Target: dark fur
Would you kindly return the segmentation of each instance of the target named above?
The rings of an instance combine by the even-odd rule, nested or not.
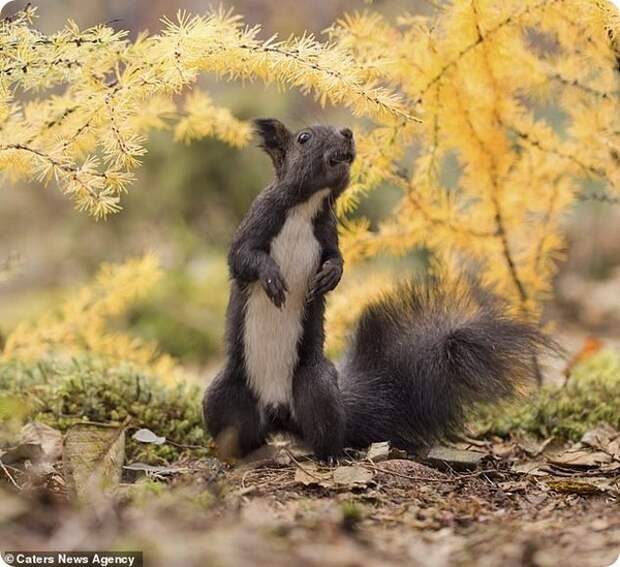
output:
[[[272,159],[276,171],[274,182],[259,195],[237,230],[230,250],[231,296],[227,314],[226,352],[228,362],[204,395],[205,424],[225,455],[244,455],[261,446],[272,431],[287,431],[301,436],[321,459],[340,455],[345,446],[364,447],[373,442],[389,440],[395,445],[410,448],[449,435],[461,426],[465,409],[476,402],[491,401],[512,394],[516,385],[533,374],[535,356],[545,343],[537,328],[508,316],[504,305],[486,293],[479,304],[459,286],[429,280],[410,282],[365,309],[340,374],[324,355],[324,328],[325,294],[338,286],[343,266],[332,205],[348,183],[354,148],[351,132],[318,125],[293,134],[279,121],[270,119],[255,122],[262,146]],[[328,186],[332,192],[314,221],[314,233],[321,247],[320,267],[309,286],[302,336],[298,345],[299,362],[293,376],[293,417],[289,408],[259,408],[258,399],[248,386],[244,362],[243,330],[247,285],[258,280],[277,309],[285,303],[287,290],[278,265],[270,255],[270,246],[285,222],[287,211]],[[308,140],[299,137],[304,133],[312,134]]]
[[[273,183],[257,197],[235,234],[228,257],[231,277],[231,295],[227,312],[226,350],[227,363],[206,392],[204,402],[205,423],[225,455],[243,455],[259,447],[271,432],[288,431],[302,436],[320,458],[341,454],[343,446],[344,412],[337,387],[335,367],[324,356],[324,295],[336,287],[342,275],[343,261],[339,250],[336,219],[332,209],[334,201],[348,183],[350,161],[331,163],[333,157],[343,153],[355,156],[351,130],[338,130],[324,126],[316,126],[293,134],[277,120],[258,120],[256,125],[261,145],[272,159],[276,173]],[[270,255],[270,245],[284,225],[287,211],[326,187],[331,187],[331,194],[314,220],[314,232],[321,248],[320,268],[310,285],[303,327],[303,334],[298,346],[299,363],[293,378],[293,392],[296,420],[292,419],[288,408],[270,408],[261,415],[256,397],[249,387],[244,364],[243,331],[247,285],[258,280],[276,308],[281,307],[286,300],[286,283],[281,276],[279,267]],[[312,133],[312,138],[304,143],[297,142],[302,132]]]
[[[363,447],[380,440],[390,440],[394,445],[406,448],[424,445],[457,432],[462,425],[465,410],[479,402],[491,402],[514,394],[516,388],[535,374],[535,355],[548,344],[535,325],[522,322],[507,314],[507,305],[489,293],[479,293],[480,303],[464,282],[449,283],[445,280],[429,278],[409,281],[364,310],[340,375],[340,387],[347,414],[346,443],[354,447]]]

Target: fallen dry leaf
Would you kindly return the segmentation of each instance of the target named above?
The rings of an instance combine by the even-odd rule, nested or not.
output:
[[[335,484],[346,485],[350,487],[358,487],[367,486],[373,479],[373,472],[362,466],[352,465],[354,466],[340,466],[335,469],[333,473],[333,480]]]
[[[91,497],[116,488],[120,482],[124,457],[125,443],[124,429],[112,426],[88,424],[78,424],[70,428],[66,435],[63,454],[63,464],[65,481],[69,492],[81,500],[87,500]]]
[[[620,461],[620,433],[606,423],[602,423],[595,428],[587,432],[582,436],[581,443],[604,452],[608,454],[615,459]]]
[[[543,481],[549,488],[558,492],[582,494],[596,494],[601,492],[605,492],[613,488],[613,484],[609,479],[601,478],[570,478],[568,479],[551,479]]]
[[[573,449],[570,449],[564,452],[551,455],[547,455],[548,462],[555,465],[574,467],[596,467],[602,464],[611,462],[613,460],[611,456],[606,453],[599,451],[588,451],[577,448]]]
[[[535,476],[548,476],[549,472],[545,470],[546,463],[542,461],[524,461],[526,462],[513,463],[511,466],[511,470],[516,473],[525,474]]]
[[[499,487],[506,492],[511,492],[509,493],[517,492],[521,492],[525,491],[528,487],[528,482],[524,481],[506,481],[498,483]]]
[[[504,459],[514,456],[517,450],[518,446],[513,442],[505,442],[503,443],[498,443],[493,445],[491,449],[493,454],[497,457]]]
[[[46,460],[52,462],[56,461],[62,455],[63,440],[63,436],[60,431],[37,421],[24,425],[21,432],[21,442],[28,444],[38,444],[42,450],[42,457]]]
[[[390,443],[387,441],[384,442],[374,443],[370,445],[366,455],[369,460],[373,462],[378,462],[389,459],[390,453]]]
[[[61,432],[44,424],[37,422],[32,422],[24,426],[20,433],[20,443],[15,447],[9,448],[5,450],[0,450],[0,456],[4,465],[11,465],[24,461],[28,461],[42,469],[48,469],[52,463],[58,459],[62,452],[62,436]]]
[[[41,460],[44,454],[40,444],[38,443],[24,443],[12,448],[10,448],[4,451],[0,451],[0,457],[5,465],[9,465],[28,460],[32,462],[37,462]]]
[[[525,434],[515,434],[514,438],[519,448],[531,457],[537,457],[542,454],[546,450],[551,450],[552,448],[559,449],[564,444],[563,441],[553,436],[549,437],[542,441],[540,441],[533,437]]]
[[[305,463],[303,466],[299,465],[295,472],[295,482],[302,484],[305,486],[322,486],[329,487],[332,476],[331,473],[320,472],[317,465],[313,463]]]
[[[452,468],[458,470],[473,468],[482,462],[488,455],[487,453],[478,451],[458,449],[442,446],[437,446],[430,449],[425,458],[429,463],[437,465],[444,465],[447,463]]]

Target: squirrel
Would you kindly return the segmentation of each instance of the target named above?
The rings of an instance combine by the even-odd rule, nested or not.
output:
[[[472,290],[431,278],[408,281],[365,308],[339,370],[324,354],[325,296],[339,284],[343,271],[334,205],[349,183],[351,165],[357,155],[352,131],[319,124],[293,133],[277,119],[259,119],[254,122],[260,145],[271,158],[276,173],[273,182],[258,195],[236,231],[228,256],[231,287],[226,323],[226,364],[206,390],[202,406],[206,427],[225,456],[245,456],[262,446],[273,432],[288,432],[301,438],[320,460],[332,460],[342,455],[345,447],[362,449],[374,442],[388,441],[398,448],[413,449],[454,434],[462,426],[467,408],[476,403],[494,401],[512,394],[521,382],[536,373],[536,357],[546,341],[536,325],[512,317],[504,304],[489,292]]]

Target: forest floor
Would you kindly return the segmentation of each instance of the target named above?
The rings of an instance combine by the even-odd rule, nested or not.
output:
[[[118,425],[88,423],[61,431],[35,422],[22,427],[20,444],[0,450],[0,552],[27,550],[142,550],[145,567],[290,567],[363,567],[407,565],[414,567],[602,567],[620,567],[620,431],[603,423],[585,432],[579,442],[514,433],[508,437],[469,438],[410,456],[383,443],[375,444],[367,451],[353,453],[333,467],[321,464],[293,443],[278,439],[245,462],[225,463],[214,457],[189,457],[155,466],[136,462],[135,443],[166,448],[166,439],[144,429],[132,434]],[[568,352],[586,352],[578,334]],[[567,369],[563,360],[554,371],[560,382]],[[596,406],[605,398],[590,392]],[[194,448],[172,443],[175,448]]]
[[[608,567],[620,556],[620,461],[616,433],[601,426],[580,443],[561,444],[552,439],[542,443],[526,439],[461,442],[412,459],[382,443],[329,468],[286,444],[273,445],[256,461],[231,466],[212,458],[182,462],[170,466],[125,468],[123,479],[110,496],[91,494],[78,505],[71,503],[60,463],[36,477],[15,467],[5,469],[17,486],[0,491],[0,540],[3,550],[131,549],[144,551],[144,566],[377,566],[381,565],[444,566],[553,566]]]

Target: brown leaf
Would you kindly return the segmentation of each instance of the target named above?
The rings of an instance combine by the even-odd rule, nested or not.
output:
[[[545,483],[549,488],[558,492],[582,494],[594,494],[610,490],[614,486],[610,480],[602,478],[570,478],[568,479],[554,479],[546,480]]]
[[[523,435],[515,435],[515,439],[519,447],[527,454],[532,457],[537,457],[542,454],[545,450],[550,449],[552,445],[560,447],[561,441],[553,436],[548,438],[541,442],[529,435],[521,434]]]
[[[600,450],[609,454],[620,461],[620,433],[606,423],[602,423],[595,428],[586,432],[582,437],[581,442],[583,444]]]
[[[28,460],[33,466],[29,468],[29,472],[39,475],[45,475],[54,472],[53,465],[62,454],[62,436],[61,432],[46,425],[38,422],[32,422],[23,427],[20,434],[20,444],[5,451],[0,451],[0,456],[4,465],[13,465]]]
[[[124,457],[125,441],[124,429],[112,426],[88,424],[79,424],[70,428],[66,436],[63,454],[64,475],[68,490],[80,500],[87,500],[91,497],[116,488],[120,482]]]
[[[295,482],[302,484],[305,486],[321,486],[328,487],[331,483],[331,473],[324,473],[319,471],[317,465],[313,463],[306,463],[302,466],[298,466],[295,475]]]
[[[62,455],[63,441],[63,437],[61,432],[45,424],[35,421],[24,426],[21,432],[21,437],[22,443],[31,443],[40,445],[43,456],[46,460],[51,462],[55,461]]]
[[[40,444],[36,443],[23,443],[14,448],[10,448],[5,451],[0,451],[0,457],[5,465],[14,464],[18,462],[28,460],[32,462],[39,462],[43,456],[43,451]]]
[[[500,482],[498,485],[503,491],[508,492],[522,492],[528,489],[528,481],[506,481],[504,482]]]
[[[548,461],[552,464],[573,467],[596,467],[602,464],[611,462],[613,457],[603,452],[598,451],[594,452],[583,450],[576,448],[564,452],[546,456]]]
[[[353,487],[366,486],[373,480],[373,472],[362,466],[352,465],[354,466],[340,466],[335,469],[333,473],[333,480],[335,484],[340,484]]]
[[[517,473],[530,475],[535,476],[548,476],[549,472],[545,470],[546,463],[541,461],[524,461],[526,462],[514,463],[511,467],[512,471]]]
[[[615,460],[620,461],[620,439],[617,439],[609,443],[604,451],[606,452],[612,456]]]
[[[442,465],[449,464],[450,467],[458,470],[463,469],[473,468],[482,462],[489,454],[477,451],[450,448],[450,447],[437,446],[430,449],[426,456],[426,460],[435,465]]]
[[[509,442],[511,443],[504,443],[494,444],[492,447],[492,454],[500,458],[505,459],[513,456],[515,454],[517,447],[515,443]]]
[[[390,455],[390,444],[388,441],[371,444],[367,452],[367,458],[373,462],[378,462],[383,461],[388,459]]]

